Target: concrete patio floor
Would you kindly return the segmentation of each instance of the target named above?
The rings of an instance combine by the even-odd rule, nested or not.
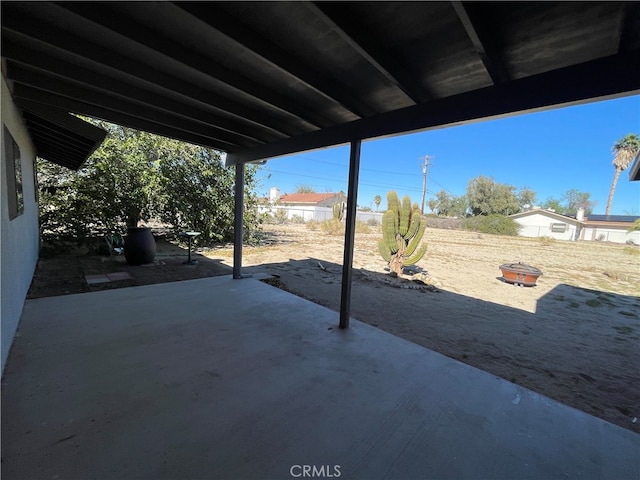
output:
[[[253,279],[235,280],[228,276],[28,300],[2,381],[2,479],[126,479],[277,479],[314,477],[356,479],[460,479],[640,478],[640,436],[479,370],[352,319],[350,330],[339,330],[337,313]]]

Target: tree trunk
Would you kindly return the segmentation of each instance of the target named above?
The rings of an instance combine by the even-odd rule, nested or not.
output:
[[[610,190],[609,194],[606,208],[605,213],[605,215],[609,215],[612,202],[614,194],[620,174],[622,170],[616,167],[614,176]]]
[[[401,277],[403,273],[403,256],[398,252],[393,255],[389,264],[390,271],[397,276]]]
[[[404,263],[404,254],[406,246],[403,238],[398,234],[396,234],[396,240],[398,247],[397,252],[393,255],[389,264],[390,269],[396,276],[401,277],[403,273]]]

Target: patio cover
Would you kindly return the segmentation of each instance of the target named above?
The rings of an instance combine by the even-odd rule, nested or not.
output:
[[[640,3],[628,2],[156,2],[2,2],[2,54],[18,105],[37,103],[66,112],[78,113],[229,152],[229,164],[261,159],[368,138],[426,129],[503,114],[639,92],[640,84]]]
[[[243,164],[298,152],[349,143],[353,146],[351,155],[345,245],[342,320],[348,320],[348,296],[361,140],[459,124],[476,120],[634,94],[640,92],[640,2],[286,2],[2,2],[2,66],[16,102],[28,118],[29,106],[40,105],[61,112],[82,114],[227,152],[227,165],[236,165],[236,229],[234,277],[241,278]]]

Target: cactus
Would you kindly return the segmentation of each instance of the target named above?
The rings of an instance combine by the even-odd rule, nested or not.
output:
[[[332,210],[333,208],[333,219],[335,220],[342,221],[344,216],[344,204],[341,202],[333,205]]]
[[[390,191],[387,196],[388,210],[383,214],[382,223],[383,238],[378,243],[380,254],[389,264],[391,271],[398,276],[402,275],[404,266],[414,265],[424,256],[427,246],[421,241],[426,228],[426,219],[422,214],[417,204],[411,204],[410,196],[405,196],[401,203],[395,191]]]

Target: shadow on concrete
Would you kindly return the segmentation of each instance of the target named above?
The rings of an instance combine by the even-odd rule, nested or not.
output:
[[[638,478],[640,470],[637,460],[638,435],[354,319],[349,330],[336,329],[337,313],[252,279],[237,280],[224,276],[27,301],[2,379],[2,479],[34,478],[249,479],[294,478],[299,465],[328,466],[343,478],[377,480],[422,478],[489,479],[588,478]],[[434,298],[444,294],[411,292],[415,295]]]
[[[156,236],[156,254],[153,264],[134,266],[127,264],[124,255],[110,255],[94,253],[95,249],[78,248],[49,257],[39,259],[31,286],[27,298],[37,298],[105,290],[218,276],[232,274],[232,269],[222,263],[220,259],[209,258],[194,252],[193,246],[190,258],[198,262],[192,265],[183,263],[188,259],[188,249],[174,241],[169,241],[168,238]],[[119,273],[127,278],[100,283],[88,283],[87,276],[95,277]]]
[[[534,298],[539,295],[538,287],[522,287],[504,282],[499,278],[490,280],[504,283],[505,304],[490,302],[410,280],[392,279],[389,275],[364,269],[354,269],[350,315],[354,318],[455,359],[476,367],[639,433],[640,421],[632,419],[640,416],[640,356],[636,353],[640,337],[640,298],[561,284],[539,298],[533,312],[508,305],[512,298]],[[270,284],[336,311],[340,309],[342,265],[315,258],[301,260],[244,267],[244,273],[261,272],[277,276],[274,280],[265,280]],[[417,273],[413,278],[423,278]]]

